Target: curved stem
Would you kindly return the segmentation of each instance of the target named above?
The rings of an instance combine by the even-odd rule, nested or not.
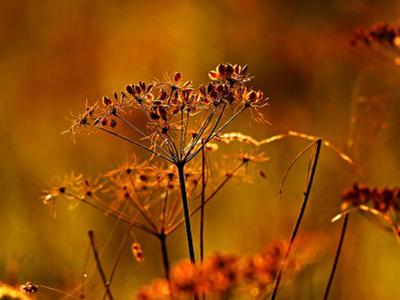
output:
[[[313,182],[315,174],[321,147],[322,142],[321,138],[316,141],[316,150],[312,164],[311,171],[307,185],[306,192],[305,190],[303,203],[298,217],[291,237],[289,245],[282,262],[275,284],[271,299],[272,300],[276,299],[280,283],[284,270],[285,270],[290,253],[295,241],[298,231],[300,227],[303,216],[307,205]]]
[[[325,291],[323,300],[327,300],[329,295],[330,290],[337,267],[339,260],[344,240],[348,223],[349,218],[349,214],[346,214],[344,218],[343,223],[342,229],[339,241],[337,248],[335,257],[331,272],[329,278]]]
[[[184,164],[180,163],[181,164],[177,164],[178,171],[180,184],[182,202],[183,208],[184,216],[186,231],[187,242],[188,244],[189,256],[192,263],[195,263],[195,254],[194,250],[192,233],[191,228],[190,216],[190,212],[188,203],[186,187],[184,169]]]

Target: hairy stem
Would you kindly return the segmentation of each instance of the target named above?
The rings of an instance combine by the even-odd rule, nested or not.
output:
[[[335,257],[331,272],[329,278],[325,291],[323,300],[327,300],[329,295],[330,289],[332,284],[339,260],[346,232],[349,218],[349,214],[346,214],[344,218],[343,223],[342,229],[339,241],[337,248]]]
[[[90,241],[90,243],[99,273],[103,282],[104,287],[105,287],[107,295],[109,299],[109,300],[113,300],[114,299],[111,292],[110,285],[109,281],[107,279],[101,263],[100,259],[95,243],[94,236],[94,232],[91,230],[89,230],[88,233]]]
[[[305,190],[302,206],[297,219],[290,241],[288,248],[286,252],[283,260],[275,283],[273,292],[271,296],[271,300],[276,299],[280,283],[283,273],[285,270],[290,253],[293,246],[304,215],[305,210],[307,206],[308,201],[314,179],[315,174],[320,152],[322,142],[321,138],[316,141],[316,150],[312,164],[311,168],[311,172],[308,181],[306,191]]]

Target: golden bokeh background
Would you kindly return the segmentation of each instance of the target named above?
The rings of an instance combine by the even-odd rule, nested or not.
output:
[[[52,219],[39,198],[49,179],[73,171],[93,176],[125,160],[133,152],[144,155],[130,146],[102,134],[82,135],[74,142],[66,135],[59,134],[69,126],[69,114],[82,110],[86,98],[92,101],[139,80],[149,80],[178,70],[198,84],[207,80],[207,72],[221,62],[247,64],[255,78],[253,85],[263,89],[272,101],[264,111],[272,126],[253,123],[249,114],[231,127],[260,139],[289,130],[295,130],[322,137],[334,143],[354,158],[367,183],[379,186],[395,186],[400,184],[399,75],[399,69],[368,49],[349,47],[349,40],[355,27],[381,21],[395,21],[400,12],[400,3],[396,1],[361,0],[297,1],[247,0],[199,1],[57,0],[47,1],[0,0],[0,84],[1,88],[0,167],[0,281],[19,283],[29,281],[69,291],[81,282],[84,262],[88,247],[87,230],[94,229],[100,246],[112,236],[103,254],[105,268],[110,268],[123,232],[119,226],[111,235],[115,222],[83,205],[72,211],[59,207],[56,219]],[[272,159],[263,166],[268,179],[256,178],[252,184],[232,184],[207,208],[206,249],[208,253],[218,250],[252,254],[270,241],[289,237],[301,202],[307,166],[307,157],[297,164],[290,176],[282,199],[277,200],[279,184],[283,174],[293,158],[308,144],[303,140],[292,138],[266,146],[263,150]],[[400,299],[397,274],[400,267],[400,248],[395,238],[365,218],[355,214],[351,219],[342,257],[330,299]],[[341,192],[357,178],[355,171],[324,147],[309,207],[300,233],[316,231],[327,236],[325,253],[315,265],[281,291],[280,299],[321,299],[327,279],[341,224],[329,221],[339,210]],[[135,262],[127,246],[112,287],[118,299],[131,299],[138,287],[162,275],[157,241],[138,234],[146,257],[142,265]],[[186,248],[181,229],[170,241],[172,261],[186,257]],[[62,299],[59,295],[42,290],[38,299]],[[355,108],[359,119],[352,131],[350,121]],[[87,298],[99,299],[101,283],[98,279],[98,288]],[[354,147],[348,147],[347,142],[353,136]]]

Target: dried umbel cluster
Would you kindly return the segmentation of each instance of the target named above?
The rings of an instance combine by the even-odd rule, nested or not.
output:
[[[278,273],[288,244],[284,242],[279,242],[268,247],[262,252],[249,256],[241,256],[230,254],[215,254],[207,258],[200,264],[194,265],[187,261],[180,262],[172,268],[170,280],[159,279],[154,281],[151,285],[141,288],[137,295],[137,300],[164,299],[171,299],[171,296],[178,299],[189,299],[196,295],[206,294],[210,298],[216,297],[226,299],[235,295],[247,298],[259,298],[270,291]],[[293,256],[288,262],[285,277],[286,280],[290,279],[312,261],[316,253],[312,250],[303,248],[298,254]]]
[[[398,238],[400,231],[400,188],[382,188],[370,187],[364,184],[355,183],[342,194],[342,209],[346,212],[354,208],[358,208],[362,211],[370,213],[379,217],[395,234]]]
[[[390,210],[396,211],[400,211],[400,188],[394,188],[391,189],[387,188],[382,188],[370,187],[364,184],[355,183],[343,193],[342,197],[343,203],[342,208],[346,209],[350,206],[354,206],[367,205],[383,213],[386,213]]]
[[[72,126],[68,131],[74,134],[79,133],[83,127],[94,127],[132,143],[170,162],[177,164],[183,164],[194,158],[206,144],[219,135],[226,126],[240,115],[244,110],[251,110],[256,120],[264,120],[260,109],[267,104],[267,100],[261,90],[255,90],[247,86],[251,78],[247,73],[247,66],[227,64],[219,64],[217,68],[209,73],[211,82],[195,88],[191,81],[184,81],[180,73],[175,73],[170,79],[167,75],[163,81],[156,80],[149,83],[141,82],[128,85],[124,91],[115,94],[111,97],[105,96],[101,104],[86,105],[85,111],[74,118]],[[130,121],[128,115],[141,110],[146,120],[145,128]],[[122,125],[131,130],[136,137],[125,136],[118,130]]]
[[[360,44],[374,49],[376,50],[385,57],[393,61],[396,65],[400,65],[400,24],[396,23],[397,24],[385,23],[381,22],[373,25],[369,28],[361,27],[355,30],[353,37],[351,40],[351,45],[355,46]]]
[[[82,175],[69,174],[62,178],[55,178],[50,189],[46,191],[42,198],[44,203],[53,209],[57,200],[67,200],[70,209],[77,207],[81,202],[94,207],[131,225],[136,228],[156,235],[161,234],[169,235],[184,223],[181,203],[180,184],[178,172],[176,168],[161,161],[147,161],[139,163],[136,157],[132,159],[115,168],[100,175],[94,180],[86,178]],[[247,180],[248,166],[266,161],[268,159],[263,153],[255,154],[244,152],[232,157],[222,157],[215,164],[209,161],[208,168],[214,165],[212,174],[208,175],[206,179],[207,192],[205,196],[205,203],[210,202],[228,182],[235,178],[242,180]],[[187,190],[187,196],[193,208],[190,213],[191,216],[200,210],[200,203],[202,183],[202,165],[197,163],[193,163],[185,168],[184,174]],[[210,143],[207,149],[208,157],[219,148],[216,144]]]

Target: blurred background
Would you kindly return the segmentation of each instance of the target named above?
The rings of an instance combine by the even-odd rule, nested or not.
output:
[[[137,149],[102,134],[82,135],[74,143],[69,136],[59,134],[69,127],[69,113],[82,111],[86,99],[95,101],[130,83],[162,77],[165,72],[181,71],[184,77],[198,84],[208,80],[207,73],[221,62],[248,64],[250,73],[256,76],[253,86],[264,90],[271,100],[264,112],[272,126],[255,124],[249,115],[243,116],[232,128],[262,139],[291,129],[326,138],[353,157],[362,173],[364,181],[372,185],[393,187],[400,184],[400,138],[398,92],[400,77],[399,68],[364,47],[353,48],[348,44],[354,29],[360,25],[370,25],[377,21],[395,21],[400,12],[400,2],[393,0],[262,1],[258,0],[188,1],[68,0],[36,1],[0,0],[0,79],[2,108],[0,112],[0,280],[16,284],[28,281],[70,291],[81,282],[84,263],[88,247],[87,230],[94,228],[100,248],[112,236],[103,253],[104,267],[110,268],[121,239],[120,228],[111,236],[114,221],[87,207],[81,206],[75,210],[59,209],[54,220],[39,198],[50,178],[73,171],[93,176],[122,162]],[[254,253],[273,240],[289,237],[300,207],[309,156],[305,156],[292,171],[282,198],[277,200],[280,179],[291,161],[307,144],[304,140],[292,138],[266,146],[262,150],[272,159],[263,166],[267,179],[257,178],[250,184],[231,184],[207,207],[206,252],[227,251],[241,254]],[[342,258],[332,290],[331,299],[400,299],[397,274],[400,267],[400,248],[395,238],[356,213],[351,219]],[[331,224],[330,219],[338,213],[342,191],[360,176],[327,148],[323,148],[310,203],[300,235],[310,231],[325,234],[330,242],[318,263],[282,291],[280,299],[320,299],[328,277],[341,222]],[[138,234],[146,259],[142,264],[136,263],[127,245],[112,288],[118,299],[130,299],[138,288],[163,274],[156,240]],[[187,255],[181,229],[170,241],[172,261],[176,261]],[[59,295],[41,290],[38,299],[60,299]],[[98,299],[100,294],[95,291],[87,298]],[[352,116],[357,116],[357,122],[351,126]]]

